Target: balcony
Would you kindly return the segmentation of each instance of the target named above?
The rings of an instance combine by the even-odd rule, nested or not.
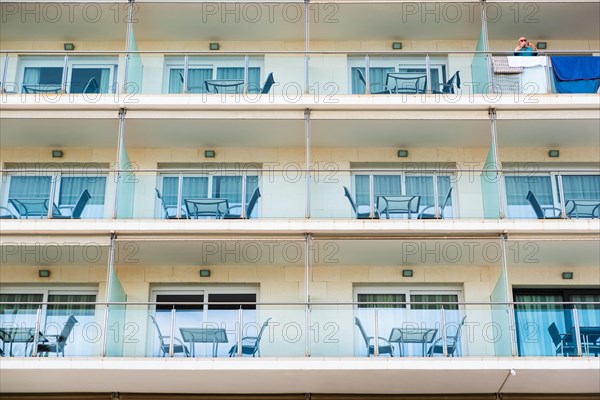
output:
[[[529,57],[523,65],[523,57],[513,57],[513,52],[439,50],[394,52],[390,51],[227,51],[211,52],[201,51],[103,52],[85,51],[58,52],[48,51],[3,51],[2,77],[4,102],[25,101],[33,97],[44,103],[61,103],[65,99],[93,103],[114,99],[134,104],[140,95],[180,95],[210,103],[211,98],[230,104],[260,104],[268,99],[270,103],[280,100],[295,103],[304,95],[317,104],[333,104],[351,99],[345,95],[372,95],[388,103],[410,103],[416,100],[428,104],[465,104],[476,95],[484,95],[486,101],[496,103],[504,96],[509,99],[523,97],[522,101],[539,94],[586,93],[583,88],[564,89],[565,82],[557,80],[551,60],[558,55],[557,64],[565,56],[587,56],[580,60],[597,61],[591,55],[594,51],[572,50],[543,52],[537,57]],[[595,94],[598,89],[592,85],[588,91]],[[35,96],[13,96],[31,94]]]
[[[34,296],[3,294],[1,321],[2,350],[5,357],[38,357],[57,352],[51,339],[64,333],[69,337],[58,345],[58,353],[67,357],[173,357],[227,358],[248,355],[255,357],[384,357],[411,358],[430,357],[430,362],[435,363],[438,357],[511,357],[511,346],[517,349],[516,355],[523,357],[596,357],[600,351],[599,336],[600,304],[596,302],[570,304],[522,302],[512,304],[494,303],[458,303],[451,300],[457,296],[444,295],[445,302],[430,303],[431,295],[411,294],[410,298],[389,294],[361,294],[358,299],[371,299],[371,302],[351,303],[276,304],[240,303],[253,295],[236,294],[207,296],[227,298],[227,302],[182,303],[181,300],[193,298],[191,294],[157,295],[172,303],[130,304],[66,303],[55,295],[51,303],[37,304],[16,302]],[[253,337],[255,342],[238,345],[240,337]],[[510,324],[510,318],[516,318],[516,331]],[[200,300],[206,296],[196,295]]]

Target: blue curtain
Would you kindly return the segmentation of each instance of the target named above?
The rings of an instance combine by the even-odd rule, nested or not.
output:
[[[506,176],[505,181],[507,201],[507,209],[509,218],[536,218],[535,213],[526,198],[528,191],[533,192],[542,207],[549,206],[554,206],[551,181],[550,176],[529,176],[525,177],[519,176]]]
[[[204,81],[212,79],[212,68],[188,68],[188,93],[206,93]],[[184,68],[171,68],[169,76],[169,88],[168,93],[183,93],[183,84]]]
[[[374,175],[374,198],[380,195],[401,195],[401,176],[397,175]],[[357,205],[369,205],[369,175],[357,175],[355,180],[356,184],[356,201]]]
[[[208,177],[183,177],[182,195],[183,199],[189,198],[194,199],[208,198]],[[178,184],[178,177],[163,177],[163,184],[162,195],[166,206],[173,207],[177,206]]]
[[[51,176],[12,176],[10,182],[9,195],[9,199],[17,199],[21,198],[36,199],[49,199],[51,183]]]
[[[570,199],[583,200],[600,200],[600,175],[583,175],[579,176],[573,175],[563,175],[562,177],[565,202]]]
[[[60,182],[59,205],[75,205],[83,190],[87,189],[91,196],[92,196],[87,205],[103,205],[105,198],[106,177],[62,177]]]
[[[517,304],[515,308],[515,314],[517,326],[518,347],[520,356],[549,356],[555,354],[555,347],[548,332],[548,327],[553,323],[555,323],[560,333],[566,333],[567,329],[565,318],[565,311],[562,305],[548,304],[541,304],[521,305]],[[515,302],[560,302],[564,301],[562,295],[552,295],[544,294],[542,295],[515,295]]]
[[[244,78],[244,67],[217,67],[217,79],[227,79],[236,80],[234,79],[243,80]],[[260,67],[248,67],[248,83],[249,91],[254,93],[258,92],[261,87],[260,80]]]
[[[369,68],[370,74],[369,78],[370,82],[370,88],[371,92],[376,92],[383,91],[386,84],[387,74],[395,71],[394,67],[373,67]],[[366,89],[365,84],[360,79],[357,70],[359,70],[365,75],[366,67],[353,67],[351,72],[352,80],[352,94],[364,94]]]

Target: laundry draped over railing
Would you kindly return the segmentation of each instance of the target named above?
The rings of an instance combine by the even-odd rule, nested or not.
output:
[[[552,56],[551,60],[553,68],[554,82],[557,93],[596,93],[600,86],[600,57],[594,56]]]

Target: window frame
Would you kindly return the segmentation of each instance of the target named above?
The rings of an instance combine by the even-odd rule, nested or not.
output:
[[[567,176],[600,176],[600,174],[596,174],[585,172],[570,171],[566,169],[559,172],[554,171],[543,173],[545,172],[513,171],[509,170],[502,175],[502,184],[504,188],[504,198],[502,199],[508,218],[515,219],[529,219],[536,218],[535,213],[531,209],[528,217],[515,215],[515,212],[510,213],[511,207],[527,207],[531,208],[529,204],[517,205],[508,205],[508,194],[506,178],[509,177],[536,178],[549,177],[552,200],[552,207],[562,209],[560,200],[561,194],[559,188],[558,179],[559,175],[561,178]],[[566,203],[569,199],[564,198],[564,187],[563,190],[563,197]],[[546,204],[540,203],[543,207]]]
[[[62,178],[105,178],[105,186],[102,198],[103,200],[102,204],[96,204],[102,207],[102,212],[99,217],[95,216],[90,217],[90,219],[97,218],[103,218],[107,216],[109,211],[106,206],[107,202],[107,195],[109,191],[109,186],[108,173],[99,173],[95,176],[89,176],[84,170],[78,171],[74,170],[64,171],[59,171],[41,175],[39,170],[34,167],[20,171],[19,170],[19,175],[9,175],[9,179],[2,194],[2,204],[13,212],[18,211],[13,209],[12,205],[8,203],[10,197],[11,179],[16,178],[28,177],[35,178],[50,177],[51,183],[50,191],[48,194],[48,198],[52,192],[52,182],[55,182],[53,197],[51,200],[56,206],[74,206],[75,204],[59,204],[61,190]],[[86,208],[90,206],[89,203]]]
[[[212,69],[212,80],[217,79],[217,74],[218,68],[245,68],[244,56],[220,56],[216,57],[212,56],[188,56],[188,71],[191,69]],[[179,69],[183,70],[185,76],[185,56],[173,56],[171,57],[165,57],[162,91],[165,94],[178,94],[176,93],[169,93],[171,70],[175,69]],[[259,79],[259,85],[265,80],[264,65],[264,57],[258,56],[249,57],[248,68],[260,68]]]
[[[59,56],[25,56],[19,58],[19,63],[17,75],[17,81],[19,84],[19,92],[23,94],[23,82],[25,74],[25,68],[61,67],[63,71],[61,86],[67,93],[71,93],[71,82],[72,72],[74,68],[99,68],[103,69],[108,68],[110,71],[108,82],[108,91],[104,94],[112,94],[116,92],[117,86],[118,64],[118,57],[114,56],[75,56],[71,57],[67,56],[63,57]],[[65,74],[65,57],[67,57],[67,62],[66,64],[67,70]]]
[[[426,61],[425,56],[421,57],[410,56],[404,57],[395,56],[391,57],[379,56],[381,57],[369,57],[369,68],[393,68],[395,73],[400,73],[400,69],[411,69],[422,68],[427,76],[426,65]],[[443,81],[437,82],[438,86],[447,82],[448,61],[448,57],[430,57],[430,71],[434,69],[438,71],[438,77]],[[350,89],[350,93],[353,93],[353,68],[362,68],[366,70],[366,65],[364,57],[348,57],[348,74],[349,78],[348,85]],[[430,90],[435,87],[430,82],[429,86]],[[415,72],[414,75],[423,75]],[[408,72],[405,74],[414,74]]]

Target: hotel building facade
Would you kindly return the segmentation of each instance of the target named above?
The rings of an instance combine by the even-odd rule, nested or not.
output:
[[[163,398],[292,399],[459,399],[595,398],[600,392],[600,111],[599,99],[600,7],[599,1],[482,1],[320,0],[283,2],[108,0],[95,2],[1,2],[0,51],[1,102],[0,129],[1,152],[0,389],[3,398],[159,399]],[[538,47],[528,58],[513,54],[520,36]]]

